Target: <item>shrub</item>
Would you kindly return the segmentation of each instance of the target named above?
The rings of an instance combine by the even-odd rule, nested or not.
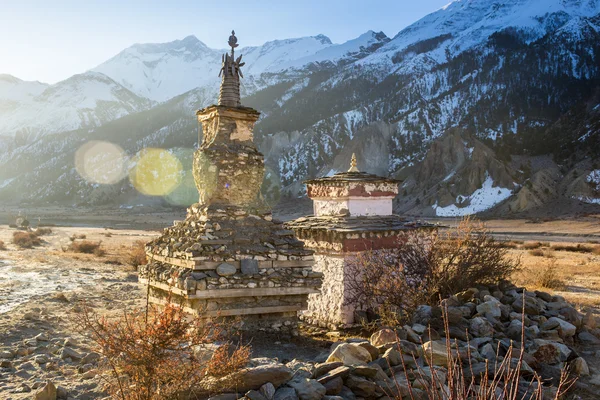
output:
[[[250,355],[250,347],[240,346],[233,348],[229,345],[221,346],[210,356],[206,357],[198,354],[198,349],[223,338],[223,332],[218,325],[203,322],[198,318],[192,319],[185,315],[182,307],[167,302],[166,306],[159,308],[141,309],[125,314],[122,318],[112,321],[94,314],[84,305],[77,322],[83,329],[91,334],[92,341],[96,343],[105,360],[101,367],[101,371],[107,382],[109,394],[122,400],[141,399],[199,398],[197,393],[204,378],[211,373],[225,376],[246,365]]]
[[[78,239],[85,239],[88,237],[84,234],[73,234],[70,238],[71,241],[74,241]]]
[[[52,229],[44,227],[38,227],[33,233],[37,236],[43,236],[52,234]]]
[[[139,265],[143,265],[147,263],[145,248],[145,242],[140,240],[134,242],[128,251],[127,255],[125,258],[127,264],[137,268]]]
[[[544,268],[537,272],[536,276],[536,280],[535,284],[542,287],[550,289],[555,289],[559,290],[564,288],[566,285],[564,279],[561,278],[557,271],[556,264],[555,260],[551,260]]]
[[[5,244],[1,239],[0,242],[0,251],[5,250],[7,250],[7,248]]]
[[[80,242],[74,241],[67,247],[67,251],[70,251],[78,253],[93,254],[97,256],[103,256],[105,253],[101,246],[101,242],[94,242],[85,240]]]
[[[22,231],[14,232],[12,242],[16,245],[21,248],[32,248],[41,245],[41,241],[38,236],[32,232]]]
[[[594,250],[594,248],[580,244],[576,244],[578,245],[553,245],[552,248],[553,250],[560,251],[576,252],[583,253],[592,253]]]
[[[441,298],[445,298],[479,284],[492,284],[509,278],[520,266],[520,259],[512,259],[507,257],[508,250],[497,242],[488,232],[483,224],[465,219],[456,228],[441,232],[437,230],[428,231],[418,230],[406,232],[399,237],[398,246],[394,249],[365,252],[348,261],[349,278],[347,303],[356,307],[377,310],[382,315],[397,315],[401,320],[410,317],[415,307],[421,304],[434,304]]]
[[[529,253],[530,255],[540,257],[544,256],[544,252],[540,249],[533,249],[535,250],[530,250]]]
[[[522,245],[523,249],[527,250],[531,250],[538,249],[544,245],[540,242],[529,242]]]

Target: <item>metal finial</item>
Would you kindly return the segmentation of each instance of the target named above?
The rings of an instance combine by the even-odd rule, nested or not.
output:
[[[359,172],[358,168],[357,167],[357,159],[355,153],[352,154],[351,163],[351,168],[347,171],[350,172]]]
[[[235,32],[236,31],[232,30],[232,33],[229,39],[228,43],[231,48],[232,46],[232,49],[239,46],[237,43],[238,40],[236,36],[235,37]]]

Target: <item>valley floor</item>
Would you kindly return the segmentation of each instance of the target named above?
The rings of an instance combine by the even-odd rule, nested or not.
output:
[[[73,225],[69,227],[52,227],[52,233],[43,237],[43,246],[21,251],[11,241],[15,229],[0,224],[0,238],[8,247],[0,252],[0,360],[6,352],[15,353],[11,361],[3,361],[0,370],[0,399],[27,399],[48,380],[68,390],[73,398],[98,398],[101,388],[93,370],[78,361],[69,362],[60,356],[73,350],[82,357],[94,357],[91,342],[80,333],[76,321],[83,300],[99,313],[116,315],[134,307],[143,306],[144,293],[138,285],[135,270],[124,261],[136,240],[145,242],[160,234],[159,228],[171,225],[174,219],[184,218],[183,212],[147,210],[137,214],[131,210],[103,211],[105,210],[40,209],[28,213],[33,225],[37,225],[37,215],[42,223]],[[582,309],[590,309],[600,316],[600,225],[597,215],[580,220],[532,222],[513,220],[493,220],[486,223],[494,234],[505,240],[511,256],[521,256],[524,270],[514,277],[516,283],[535,289],[541,288],[562,295]],[[323,332],[316,338],[306,333],[292,342],[269,338],[252,342],[254,357],[278,357],[282,359],[314,359],[325,354],[331,339]],[[100,243],[106,254],[99,256],[64,251],[73,235],[85,236],[86,240]],[[0,209],[0,223],[6,224],[17,209]],[[434,221],[449,226],[459,221],[447,219]],[[591,360],[589,365],[600,370],[599,364]]]

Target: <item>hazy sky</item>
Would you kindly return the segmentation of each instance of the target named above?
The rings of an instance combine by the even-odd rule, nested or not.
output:
[[[390,37],[409,24],[447,4],[450,0],[249,0],[102,0],[47,0],[43,1],[23,0],[0,0],[0,73],[7,73],[25,80],[36,80],[53,83],[96,66],[134,43],[167,42],[193,34],[212,48],[225,48],[230,29],[235,29],[241,46],[261,44],[269,40],[324,34],[337,44],[353,38],[369,30],[383,31]]]

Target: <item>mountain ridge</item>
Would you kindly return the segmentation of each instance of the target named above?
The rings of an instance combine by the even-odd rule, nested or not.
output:
[[[255,139],[264,155],[267,168],[266,196],[275,198],[303,196],[302,179],[343,171],[354,151],[359,157],[359,167],[381,174],[405,178],[395,210],[412,215],[446,216],[477,212],[518,213],[547,212],[553,202],[584,211],[600,202],[600,193],[595,183],[600,152],[600,62],[600,3],[595,0],[510,0],[499,6],[492,0],[458,0],[403,29],[392,40],[380,32],[371,31],[343,44],[334,44],[319,35],[288,43],[296,50],[290,56],[279,40],[263,48],[255,47],[244,54],[243,104],[257,109],[263,113],[255,128]],[[37,139],[31,146],[15,146],[3,156],[0,150],[0,199],[10,199],[10,190],[18,190],[21,201],[67,201],[85,204],[144,201],[127,180],[107,186],[92,185],[76,173],[69,158],[85,141],[103,139],[118,143],[131,158],[144,147],[172,148],[173,154],[189,154],[199,141],[193,110],[216,102],[221,52],[199,46],[197,37],[187,37],[153,55],[132,53],[131,75],[142,82],[137,90],[155,90],[165,81],[163,63],[177,65],[186,55],[183,40],[207,57],[204,85],[191,74],[180,73],[170,82],[184,92],[113,121]],[[115,84],[127,91],[126,73]],[[44,171],[51,166],[64,172],[58,174]],[[36,155],[20,160],[26,153]],[[42,168],[35,160],[45,160]],[[139,73],[145,67],[150,74]],[[454,25],[444,25],[450,19]]]

